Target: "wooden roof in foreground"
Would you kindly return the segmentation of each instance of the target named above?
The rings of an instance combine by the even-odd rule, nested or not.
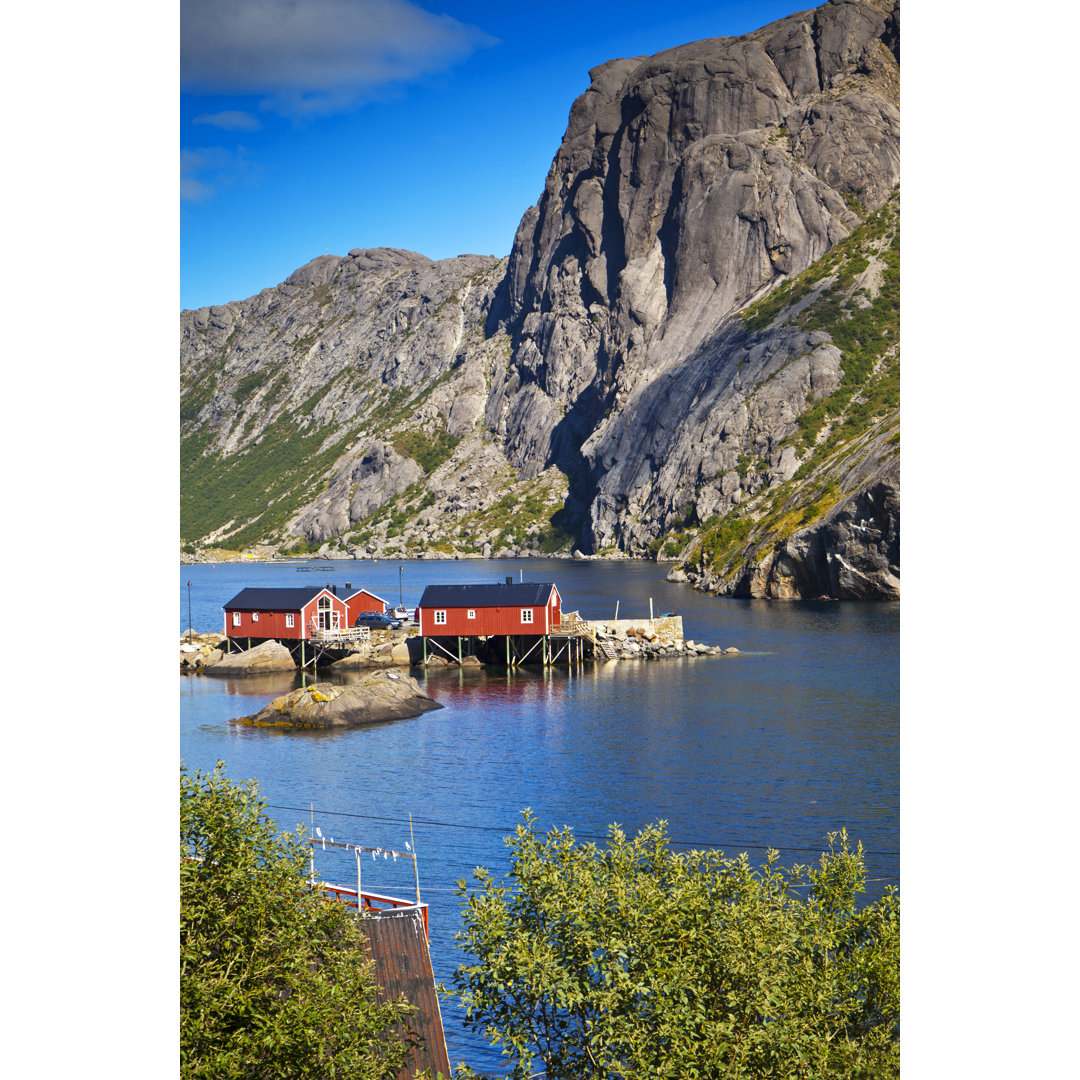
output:
[[[430,955],[421,913],[418,908],[411,907],[395,911],[381,911],[377,917],[363,919],[358,923],[366,936],[369,953],[374,961],[376,982],[388,999],[404,995],[418,1010],[408,1020],[408,1026],[422,1039],[422,1045],[412,1050],[396,1080],[408,1080],[427,1069],[432,1077],[450,1077],[451,1073]]]

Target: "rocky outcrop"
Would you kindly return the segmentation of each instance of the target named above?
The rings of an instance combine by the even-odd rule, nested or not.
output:
[[[346,257],[323,255],[256,298],[181,314],[184,455],[181,523],[187,539],[203,544],[295,546],[340,555],[672,554],[698,588],[741,595],[893,596],[896,588],[898,518],[891,501],[881,540],[862,542],[871,519],[856,504],[895,473],[898,367],[899,4],[890,0],[832,0],[740,37],[704,39],[646,57],[614,59],[591,70],[589,86],[574,103],[539,203],[524,214],[508,259],[470,255],[436,262],[400,249],[352,250]],[[724,520],[751,534],[741,547],[706,535]],[[870,445],[861,459],[850,451],[865,434]]]
[[[605,414],[641,431],[641,397],[665,371],[690,359],[738,309],[778,282],[809,267],[860,221],[848,202],[855,197],[869,210],[881,206],[899,178],[898,60],[887,44],[899,5],[841,2],[791,17],[746,37],[695,42],[648,58],[615,61],[593,70],[589,89],[576,101],[539,204],[525,216],[517,233],[497,316],[515,340],[514,393],[504,404],[507,447],[512,461],[526,472],[557,462],[569,466],[580,443],[592,471],[607,478]]]
[[[223,657],[222,644],[225,640],[224,635],[215,633],[199,633],[190,629],[180,636],[180,669],[182,674],[192,674],[216,663]]]
[[[235,653],[228,653],[215,663],[204,668],[204,674],[226,677],[253,676],[295,670],[297,666],[288,648],[276,641],[268,641],[250,649]]]
[[[406,675],[395,672],[378,672],[345,684],[321,682],[304,687],[275,699],[257,713],[234,721],[248,726],[324,729],[348,727],[418,716],[425,712],[442,707],[421,690],[416,681]]]
[[[737,597],[785,599],[806,598],[830,598],[844,600],[896,600],[900,599],[899,554],[899,484],[898,469],[866,490],[832,509],[824,523],[812,529],[797,532],[759,560],[746,564],[734,579],[718,590],[721,594]]]

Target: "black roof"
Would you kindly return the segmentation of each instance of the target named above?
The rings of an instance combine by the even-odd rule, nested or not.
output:
[[[292,611],[299,610],[315,596],[326,589],[326,585],[288,588],[258,587],[245,588],[223,606],[227,609],[277,610]]]
[[[506,584],[443,585],[427,585],[418,605],[423,608],[488,607],[497,606],[545,606],[556,584],[546,583],[521,582]]]

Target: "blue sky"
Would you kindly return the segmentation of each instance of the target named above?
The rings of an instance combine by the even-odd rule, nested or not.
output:
[[[748,3],[554,2],[536,7],[478,0],[183,0],[180,9],[180,306],[190,308],[242,299],[277,283],[316,255],[380,246],[403,247],[438,259],[464,253],[508,255],[520,216],[538,198],[574,99],[588,87],[588,69],[616,57],[644,55],[700,38],[744,33],[800,9],[793,1]]]

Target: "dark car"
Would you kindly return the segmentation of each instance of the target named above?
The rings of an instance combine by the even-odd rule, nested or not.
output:
[[[356,620],[355,625],[378,629],[397,629],[402,625],[401,621],[384,614],[376,612],[365,612],[360,614]]]

